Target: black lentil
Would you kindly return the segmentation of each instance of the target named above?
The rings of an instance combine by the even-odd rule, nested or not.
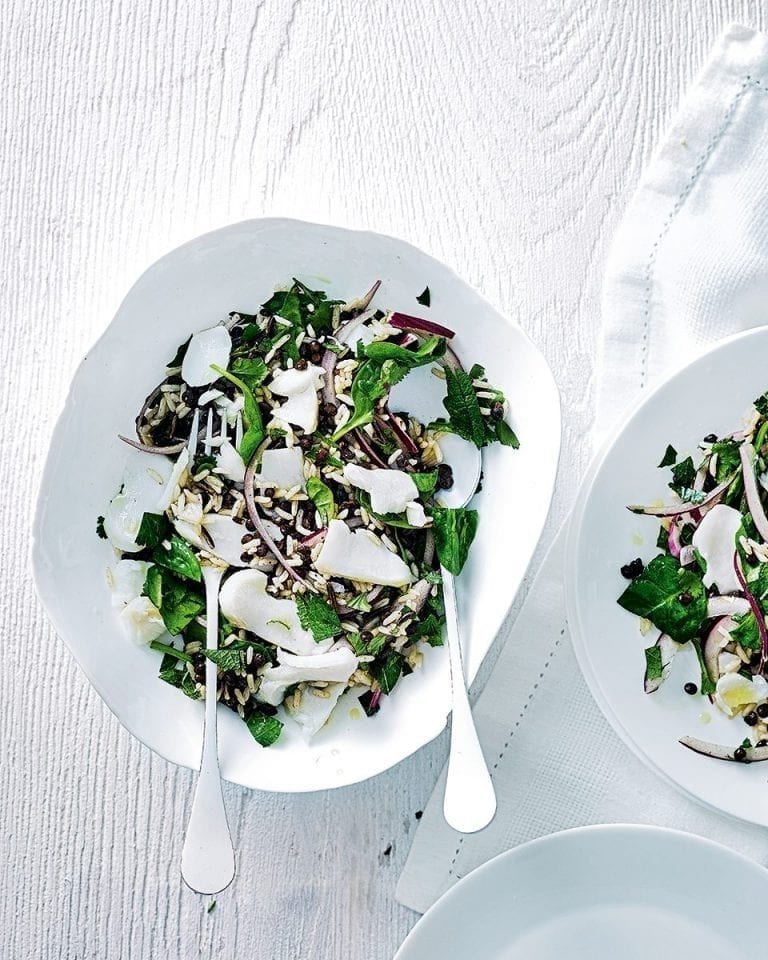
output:
[[[639,576],[643,572],[644,566],[643,562],[640,558],[637,558],[622,566],[620,572],[625,579],[632,580]]]
[[[745,723],[749,726],[755,726],[758,721],[758,717],[755,711],[751,711],[743,717]]]
[[[740,762],[745,761],[747,757],[746,748],[739,746],[734,752],[734,759]]]
[[[759,717],[762,719],[768,718],[768,703],[763,703],[758,705],[756,711]]]
[[[698,691],[698,687],[696,683],[692,682],[687,682],[684,686],[684,692],[690,695],[695,695]]]
[[[450,465],[446,463],[442,463],[438,465],[437,472],[437,485],[438,489],[451,489],[454,483],[453,471]]]

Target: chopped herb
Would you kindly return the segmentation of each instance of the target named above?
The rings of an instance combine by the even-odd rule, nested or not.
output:
[[[436,489],[438,478],[438,472],[436,470],[428,472],[409,474],[421,496],[426,499],[432,495]]]
[[[496,439],[503,445],[512,447],[514,449],[518,449],[520,445],[519,439],[515,433],[505,420],[495,421]]]
[[[365,656],[377,656],[384,649],[391,638],[384,634],[378,634],[368,635],[366,640],[359,632],[345,634],[345,637],[352,647],[355,653],[358,657]]]
[[[263,747],[267,747],[273,744],[279,739],[284,724],[275,716],[267,715],[257,711],[251,714],[245,721],[250,732],[256,741]]]
[[[659,468],[662,468],[674,465],[677,459],[677,452],[672,445],[668,445],[661,461],[658,465]]]
[[[158,640],[153,640],[150,644],[151,649],[161,652],[166,656],[173,658],[176,661],[191,662],[193,657],[189,654],[173,646],[163,643]]]
[[[754,405],[758,413],[765,417],[768,417],[768,391],[754,401]]]
[[[216,900],[213,900],[209,905],[206,911],[207,914],[209,914],[216,908],[217,902]]]
[[[206,650],[202,651],[207,659],[216,664],[217,668],[223,671],[239,670],[242,666],[242,657],[239,651],[230,647],[213,650]]]
[[[252,392],[263,383],[269,374],[269,369],[262,359],[258,358],[236,358],[230,365],[231,372],[247,385]]]
[[[699,664],[701,677],[700,684],[701,693],[705,695],[710,695],[715,693],[716,689],[716,683],[709,674],[704,659],[700,641],[696,636],[691,641],[695,650]]]
[[[191,338],[191,336],[178,347],[173,358],[167,366],[168,370],[182,366]]]
[[[376,714],[380,708],[380,699],[372,690],[368,690],[360,696],[358,700],[366,715],[366,716],[370,717]]]
[[[359,593],[346,602],[346,606],[360,612],[370,612],[371,608],[371,605],[365,593]]]
[[[433,527],[437,552],[440,563],[454,575],[459,575],[467,559],[469,549],[476,533],[479,518],[476,510],[461,508],[449,508],[434,506],[428,509],[433,521]]]
[[[403,656],[392,649],[387,655],[383,661],[375,663],[371,666],[371,674],[375,678],[384,694],[389,694],[398,681],[403,671],[404,660]]]
[[[183,581],[174,576],[171,571],[161,566],[153,565],[148,569],[143,592],[158,609],[170,634],[177,635],[197,616],[205,609],[205,600],[200,590],[188,581]]]
[[[342,628],[339,616],[329,603],[317,594],[312,593],[296,594],[295,601],[301,626],[312,633],[315,642],[320,642],[341,632]]]
[[[706,616],[707,602],[706,593],[700,576],[682,567],[676,559],[668,555],[659,555],[649,562],[638,578],[634,579],[618,599],[620,606],[632,613],[650,620],[657,628],[677,642],[685,642],[696,634]],[[682,603],[680,597],[686,594],[692,598],[689,602]]]
[[[723,483],[737,472],[741,465],[740,452],[740,445],[736,440],[724,439],[713,444],[711,450],[712,455],[717,457],[715,475],[716,484]]]
[[[216,458],[212,455],[201,454],[194,459],[192,467],[192,474],[194,478],[205,471],[212,472],[216,466]]]
[[[105,516],[98,516],[96,524],[96,532],[98,537],[102,539],[107,539],[107,535],[104,528]]]
[[[157,564],[166,568],[178,576],[198,582],[201,580],[201,567],[196,555],[188,543],[174,532],[169,539],[157,544],[152,552],[152,560]],[[157,532],[156,528],[152,527],[153,534]],[[168,542],[168,547],[164,546]]]
[[[326,526],[330,520],[336,518],[337,510],[332,491],[324,482],[317,477],[313,476],[306,481],[306,490],[307,494],[313,502],[320,516],[321,521]]]
[[[669,484],[670,488],[679,494],[686,488],[692,488],[696,474],[696,470],[692,458],[689,456],[675,465],[672,469],[672,479]]]
[[[149,548],[154,548],[164,540],[170,529],[170,525],[165,515],[145,512],[142,517],[139,530],[136,536],[136,543]]]
[[[761,648],[761,640],[755,615],[751,611],[739,618],[733,618],[738,620],[738,625],[730,631],[731,638],[745,649],[759,651]]]
[[[417,302],[424,306],[429,307],[431,304],[431,298],[430,289],[427,285],[424,290],[421,294],[416,297]]]
[[[479,448],[486,444],[486,422],[481,410],[471,376],[463,370],[446,369],[447,394],[442,402],[449,415],[449,424],[453,431]]]
[[[444,620],[439,619],[432,611],[427,616],[416,623],[410,634],[414,639],[424,639],[433,647],[438,647],[443,645],[443,626]]]
[[[243,380],[212,363],[212,368],[221,376],[230,381],[241,390],[244,398],[244,417],[246,429],[239,447],[239,452],[244,462],[248,464],[252,458],[254,453],[265,437],[265,433],[260,409],[250,388]]]
[[[663,673],[663,665],[661,648],[657,645],[654,645],[645,649],[646,670],[645,677],[646,682],[658,680],[662,679]]]

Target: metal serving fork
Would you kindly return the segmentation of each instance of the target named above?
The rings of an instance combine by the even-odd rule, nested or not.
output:
[[[181,871],[183,879],[190,888],[199,893],[212,894],[220,892],[232,881],[235,871],[234,851],[223,798],[217,748],[217,664],[206,658],[205,677],[205,707],[203,743],[199,775],[181,858]],[[219,619],[219,592],[221,580],[226,568],[224,564],[216,565],[203,562],[202,573],[206,596],[206,650],[218,649]],[[213,435],[213,410],[209,407],[203,447],[206,456],[227,439],[228,426],[226,417],[222,414],[220,433],[216,439]],[[199,440],[199,411],[195,410],[188,447],[190,463],[196,452]],[[242,421],[238,415],[235,443],[238,448],[242,437]]]

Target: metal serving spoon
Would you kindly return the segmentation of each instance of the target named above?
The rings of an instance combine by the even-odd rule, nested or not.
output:
[[[235,871],[234,851],[224,803],[218,759],[217,736],[217,664],[206,658],[205,673],[205,710],[203,743],[199,775],[181,858],[181,871],[183,879],[192,890],[207,895],[220,892],[232,881]],[[202,564],[202,574],[206,595],[206,650],[218,649],[219,617],[219,589],[226,566]],[[189,443],[190,458],[194,455],[198,438],[198,415],[196,411]],[[210,455],[212,447],[212,419],[209,413],[204,452]],[[226,421],[222,419],[221,438],[226,440]]]
[[[496,798],[494,788],[476,732],[470,706],[463,663],[458,617],[454,575],[441,566],[452,689],[452,712],[450,749],[443,809],[446,822],[457,831],[471,833],[483,829],[493,818],[496,811]],[[453,468],[454,483],[450,490],[442,491],[437,499],[441,505],[454,508],[465,507],[476,492],[482,469],[481,451],[454,435],[444,435],[440,442],[441,449]]]

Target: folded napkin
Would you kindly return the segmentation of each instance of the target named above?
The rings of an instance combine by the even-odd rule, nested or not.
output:
[[[629,206],[610,252],[604,285],[602,353],[598,365],[597,436],[602,435],[623,408],[636,400],[641,390],[689,360],[709,342],[766,321],[768,309],[768,37],[735,25],[725,32],[689,93]],[[582,679],[569,640],[563,596],[564,532],[552,544],[474,711],[480,738],[492,770],[499,803],[496,819],[480,834],[462,836],[447,826],[442,815],[444,771],[426,810],[397,889],[397,900],[422,913],[459,878],[505,849],[559,829],[598,822],[638,822],[678,828],[714,838],[768,865],[768,832],[718,814],[685,797],[646,768],[618,739],[601,715]]]

